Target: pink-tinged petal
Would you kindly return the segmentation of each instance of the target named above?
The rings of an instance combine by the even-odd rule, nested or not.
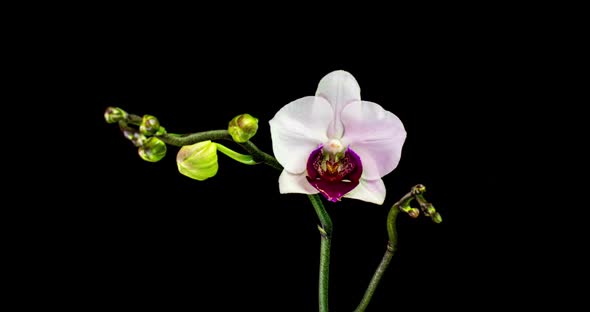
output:
[[[348,177],[351,181],[359,181],[362,175],[363,170],[362,163],[360,156],[352,150],[353,149],[348,148],[346,154],[348,158],[349,156],[351,164],[352,163],[354,163],[354,170],[351,171]]]
[[[344,107],[355,101],[360,101],[360,87],[355,78],[349,73],[345,71],[339,70],[330,73],[323,77],[320,81],[316,92],[316,96],[324,98],[332,105],[334,114],[332,123],[330,125],[328,136],[331,138],[341,138],[344,131],[342,123],[340,119],[340,114]]]
[[[349,145],[360,157],[363,165],[363,173],[362,177],[369,180],[379,179],[389,173],[396,168],[401,157],[402,148],[406,137],[406,132],[400,119],[392,113],[384,109],[379,105],[375,103],[364,101],[359,101],[346,106],[342,112],[341,117],[345,130],[342,142]]]
[[[274,155],[280,164],[290,173],[299,174],[304,172],[306,168],[307,160],[311,152],[320,144],[327,141],[327,129],[333,117],[333,112],[331,106],[325,99],[313,96],[309,96],[294,101],[286,105],[278,111],[270,122],[271,137]]]
[[[313,187],[308,181],[305,173],[299,174],[292,174],[284,170],[283,170],[279,178],[279,189],[281,194],[289,193],[318,194],[318,190]]]
[[[370,180],[361,179],[359,185],[343,197],[356,199],[380,205],[382,205],[384,201],[386,194],[386,189],[382,179]]]

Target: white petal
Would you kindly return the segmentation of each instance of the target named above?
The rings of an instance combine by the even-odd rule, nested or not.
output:
[[[352,198],[380,205],[383,204],[386,194],[386,189],[382,179],[370,180],[361,179],[359,185],[343,197]]]
[[[271,137],[274,155],[278,161],[285,169],[291,173],[298,174],[305,171],[308,158],[311,152],[318,147],[318,145],[327,141],[327,129],[333,116],[332,109],[328,102],[324,99],[319,97],[309,96],[294,101],[288,104],[279,110],[270,122]]]
[[[360,87],[355,78],[349,73],[345,71],[340,70],[329,73],[320,80],[316,93],[316,96],[325,98],[332,106],[334,110],[334,115],[332,124],[330,126],[328,134],[330,138],[340,138],[343,133],[343,128],[342,123],[340,120],[340,113],[345,106],[355,101],[360,101]]]
[[[378,179],[389,173],[396,168],[401,157],[401,152],[406,136],[406,132],[402,123],[399,118],[392,113],[383,109],[380,105],[371,102],[364,101],[353,103],[347,106],[342,112],[341,116],[345,131],[342,141],[343,144],[347,145],[360,156],[363,168],[363,172],[362,177],[371,180]]]
[[[307,180],[305,172],[301,174],[292,174],[284,170],[283,170],[279,178],[279,189],[281,194],[290,193],[315,194],[320,192],[312,186]]]

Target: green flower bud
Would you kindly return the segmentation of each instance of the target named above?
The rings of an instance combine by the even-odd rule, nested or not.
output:
[[[122,120],[126,120],[128,115],[125,111],[117,107],[108,107],[104,113],[104,117],[107,123],[114,123],[118,122]]]
[[[160,128],[160,124],[158,120],[155,116],[149,115],[144,115],[141,123],[139,127],[139,129],[142,134],[150,136],[156,133]]]
[[[431,203],[427,203],[425,206],[425,210],[427,216],[433,216],[436,212],[435,208],[434,207]]]
[[[411,208],[408,213],[410,217],[415,218],[417,218],[419,215],[420,210],[416,208]]]
[[[208,140],[191,145],[182,147],[177,155],[177,163],[179,172],[187,177],[201,181],[205,180],[216,175],[218,168],[218,161],[216,144]]]
[[[436,223],[441,223],[442,221],[442,216],[437,212],[435,212],[432,216],[432,220]]]
[[[418,184],[412,188],[412,192],[414,195],[418,195],[424,193],[426,190],[425,186],[421,184]]]
[[[239,143],[243,143],[247,141],[255,135],[258,129],[258,119],[248,114],[242,114],[235,117],[229,122],[228,131],[232,137],[234,141]]]
[[[154,137],[150,137],[142,144],[144,145],[138,148],[138,153],[143,160],[150,162],[155,162],[159,161],[166,155],[167,149],[166,145],[163,141],[158,138]]]
[[[125,127],[121,129],[123,133],[124,137],[131,141],[136,147],[139,147],[144,145],[147,139],[147,137],[140,133],[136,130],[132,128],[128,127]]]

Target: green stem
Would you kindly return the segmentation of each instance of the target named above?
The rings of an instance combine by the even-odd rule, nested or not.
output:
[[[249,165],[254,165],[258,163],[252,159],[254,158],[250,155],[246,155],[238,153],[228,148],[221,144],[217,143],[212,143],[216,145],[218,151],[219,151],[231,158],[241,163]]]
[[[255,161],[259,162],[264,163],[280,171],[284,169],[281,164],[272,156],[260,150],[255,144],[250,141],[243,143],[239,143],[239,145],[252,155]]]
[[[389,242],[393,242],[394,248],[397,242],[396,219],[401,207],[409,207],[410,203],[414,198],[411,191],[403,196],[400,200],[393,205],[388,214],[387,221],[387,228],[388,232]]]
[[[132,114],[128,114],[128,116],[126,122],[133,125],[139,126],[141,123],[143,119],[141,116],[136,115]]]
[[[200,142],[209,140],[213,141],[218,140],[226,140],[233,141],[231,136],[227,130],[210,130],[212,131],[207,131],[189,134],[183,135],[173,134],[169,133],[160,135],[157,137],[161,139],[167,144],[181,147],[181,146],[190,145]]]
[[[318,297],[319,299],[319,312],[328,312],[328,299],[329,293],[328,291],[329,277],[330,257],[331,241],[329,237],[323,233],[321,234],[320,255],[319,287]]]
[[[322,225],[318,227],[321,235],[320,256],[319,287],[319,312],[328,312],[328,289],[330,257],[331,239],[332,230],[333,228],[331,219],[324,206],[319,195],[315,194],[308,196],[317,214],[321,224]]]
[[[397,216],[399,213],[399,208],[395,205],[391,209],[388,216],[388,222],[389,240],[387,244],[387,248],[385,253],[369,284],[365,293],[361,301],[358,306],[353,312],[363,312],[367,307],[378,285],[386,270],[389,265],[392,258],[395,252],[397,244],[397,235],[395,223],[396,223]]]
[[[323,229],[325,231],[330,235],[331,235],[332,231],[332,223],[331,219],[324,206],[321,200],[321,198],[318,194],[314,194],[312,195],[308,195],[308,197],[312,204],[319,219]]]
[[[396,229],[397,217],[400,211],[403,211],[412,215],[411,210],[414,208],[410,208],[410,203],[425,190],[424,186],[419,184],[413,187],[411,191],[406,194],[397,202],[392,206],[388,214],[387,221],[388,239],[387,248],[381,262],[375,272],[360,303],[354,312],[363,312],[368,305],[382,277],[390,263],[391,260],[397,248],[397,231]]]
[[[185,135],[180,135],[168,133],[156,136],[167,144],[177,146],[182,146],[189,145],[208,140],[222,140],[233,141],[233,139],[227,130],[213,130]],[[243,143],[237,143],[252,156],[253,160],[257,163],[264,163],[278,170],[282,170],[283,168],[274,157],[262,151],[253,143],[250,141]]]

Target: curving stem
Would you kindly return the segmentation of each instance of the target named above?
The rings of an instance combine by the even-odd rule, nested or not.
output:
[[[331,219],[324,206],[319,195],[318,194],[308,195],[308,196],[317,214],[321,224],[318,228],[321,234],[320,255],[319,287],[319,312],[328,312],[328,289],[330,257],[331,239],[332,229],[333,227]]]

